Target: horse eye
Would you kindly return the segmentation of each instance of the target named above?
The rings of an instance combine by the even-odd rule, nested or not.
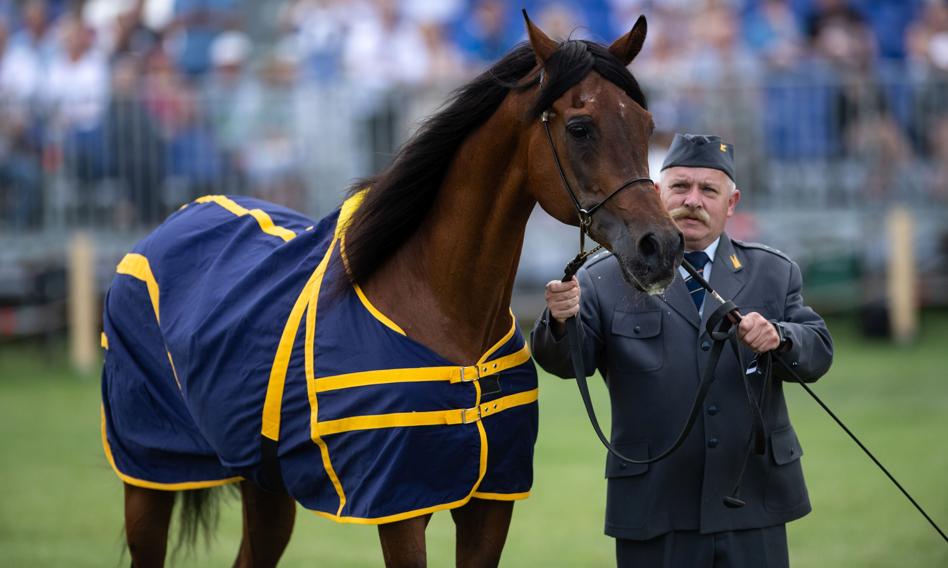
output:
[[[573,138],[578,139],[584,139],[589,138],[590,132],[589,128],[585,124],[579,123],[573,123],[568,125],[567,126],[567,131]]]

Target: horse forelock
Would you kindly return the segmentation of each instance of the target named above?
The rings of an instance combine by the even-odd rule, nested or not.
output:
[[[605,79],[622,89],[630,98],[644,109],[648,109],[645,96],[631,72],[603,46],[587,40],[568,40],[561,43],[559,47],[547,61],[544,67],[544,83],[530,112],[534,118],[538,117],[566,92],[585,78],[591,71],[595,71]]]

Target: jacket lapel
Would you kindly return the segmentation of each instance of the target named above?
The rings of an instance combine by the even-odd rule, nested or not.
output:
[[[659,296],[667,305],[676,311],[687,321],[697,328],[699,325],[699,317],[698,312],[691,298],[680,272],[676,270],[675,279],[663,295]]]
[[[746,275],[743,270],[744,260],[738,256],[728,235],[722,234],[715,256],[709,284],[724,300],[734,300],[745,284]],[[707,321],[720,304],[710,294],[706,294],[704,309],[701,319],[699,330],[704,334]]]

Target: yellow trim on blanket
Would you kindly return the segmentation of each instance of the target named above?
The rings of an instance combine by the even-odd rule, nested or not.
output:
[[[509,307],[508,309],[511,319],[511,326],[507,333],[489,349],[484,353],[478,361],[478,364],[482,364],[497,350],[502,346],[513,336],[516,331],[516,320],[512,311]]]
[[[263,232],[280,238],[285,241],[291,241],[296,235],[296,233],[283,227],[275,225],[272,219],[267,213],[260,209],[253,209],[249,210],[223,195],[208,195],[196,199],[195,202],[200,203],[215,203],[238,217],[249,215],[255,219]]]
[[[316,380],[316,393],[341,389],[374,385],[407,382],[446,381],[453,383],[476,380],[519,366],[530,359],[530,352],[526,344],[516,352],[483,364],[463,367],[456,366],[386,369],[351,373],[318,378]]]
[[[321,262],[313,272],[301,291],[285,324],[271,368],[262,416],[261,434],[274,441],[279,441],[283,393],[285,386],[285,380],[299,326],[311,299],[311,291],[317,280],[321,279],[340,234],[340,226],[348,223],[349,219],[364,197],[365,189],[345,201],[342,206],[336,229],[335,236]],[[207,196],[198,200],[210,201],[213,196]]]
[[[526,492],[505,494],[501,493],[479,492],[474,492],[472,496],[475,498],[486,500],[511,501],[526,499],[530,496],[530,491]]]
[[[107,437],[106,422],[104,406],[100,404],[101,428],[101,436],[104,452],[111,467],[118,477],[124,482],[133,486],[159,490],[176,491],[205,488],[214,487],[242,481],[244,478],[239,476],[218,480],[196,481],[172,483],[162,483],[139,479],[125,474],[120,471],[115,463]]]
[[[361,205],[367,193],[368,187],[356,193],[344,201],[341,207],[334,233],[334,239],[342,238],[347,227],[354,213]]]
[[[271,368],[262,416],[261,435],[275,441],[279,440],[281,419],[282,401],[286,376],[294,344],[303,315],[308,303],[311,289],[316,279],[321,276],[320,267],[325,268],[321,262],[313,272],[301,291],[295,303],[285,324]],[[332,243],[328,252],[332,252]]]
[[[159,304],[159,288],[147,258],[141,254],[135,253],[128,253],[121,260],[116,269],[117,273],[131,276],[145,283],[156,316],[156,320],[160,325]]]
[[[316,426],[320,435],[325,436],[358,430],[419,426],[450,425],[479,422],[484,417],[495,414],[511,408],[535,402],[538,398],[538,389],[533,389],[500,398],[483,404],[478,403],[473,408],[417,412],[409,412],[356,416],[317,422]],[[480,399],[480,385],[475,381],[478,402]]]
[[[310,296],[307,308],[304,351],[304,364],[308,397],[311,409],[310,422],[311,439],[319,447],[324,468],[333,485],[339,500],[337,515],[341,512],[346,503],[346,496],[340,480],[332,465],[327,444],[322,439],[317,427],[318,419],[318,402],[315,389],[314,351],[315,337],[315,322],[318,304],[319,293],[325,272],[338,239],[334,238],[316,271],[317,276],[314,281],[310,291]]]
[[[180,381],[176,372],[175,366],[170,351],[166,349],[166,353],[171,367],[174,379],[177,385],[179,390],[182,390],[182,387]]]
[[[406,337],[407,335],[404,330],[393,321],[376,308],[366,296],[361,288],[358,284],[353,283],[353,287],[363,305],[370,313],[374,317],[382,324],[396,332]]]

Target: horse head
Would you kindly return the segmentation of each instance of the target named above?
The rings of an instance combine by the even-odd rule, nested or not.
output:
[[[651,114],[647,111],[645,98],[627,67],[639,52],[646,36],[646,20],[641,16],[631,30],[607,48],[589,41],[569,40],[558,44],[532,23],[524,12],[530,44],[537,59],[537,67],[533,75],[537,87],[529,114],[533,119],[528,130],[528,190],[545,211],[563,223],[586,226],[588,234],[616,256],[625,279],[640,290],[650,293],[661,293],[672,281],[683,252],[683,237],[664,207],[654,183],[648,177],[648,140],[654,128]]]

